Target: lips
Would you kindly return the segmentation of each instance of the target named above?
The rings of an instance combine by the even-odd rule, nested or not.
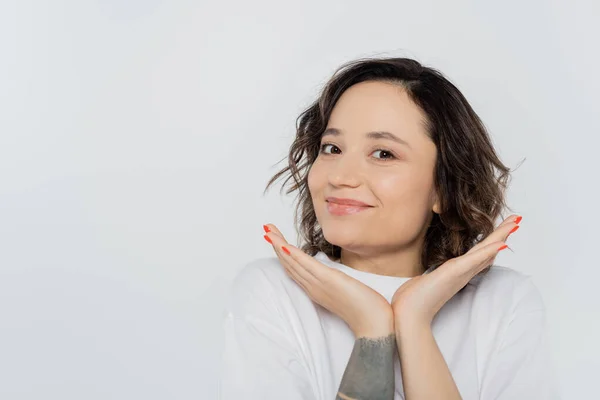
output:
[[[326,197],[326,201],[329,203],[333,203],[346,206],[366,207],[370,207],[372,206],[368,204],[358,200],[347,198]]]
[[[356,214],[362,211],[372,208],[372,206],[360,201],[354,199],[329,197],[326,199],[327,203],[327,209],[329,213],[333,215],[340,216]]]

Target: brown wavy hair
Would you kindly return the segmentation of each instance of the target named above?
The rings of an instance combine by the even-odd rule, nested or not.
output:
[[[289,150],[287,166],[275,174],[268,182],[265,191],[284,174],[288,174],[282,186],[282,190],[291,178],[294,182],[285,194],[298,191],[298,203],[293,216],[301,244],[297,246],[312,257],[320,251],[338,260],[341,255],[341,248],[326,241],[317,220],[308,186],[308,173],[320,150],[320,140],[335,104],[345,90],[358,83],[368,81],[379,81],[401,86],[426,116],[426,133],[436,145],[438,154],[435,170],[435,183],[441,206],[441,214],[434,214],[426,235],[421,257],[422,266],[433,270],[448,260],[462,255],[495,230],[495,221],[506,208],[512,211],[505,203],[505,191],[510,179],[510,170],[500,160],[483,123],[458,88],[436,69],[425,66],[411,58],[361,58],[346,63],[337,69],[323,88],[319,96],[296,120],[296,136]]]

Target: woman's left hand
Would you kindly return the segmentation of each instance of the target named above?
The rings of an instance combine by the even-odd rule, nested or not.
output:
[[[397,329],[404,322],[408,321],[430,325],[434,317],[446,302],[451,298],[478,273],[490,265],[494,260],[499,250],[506,247],[505,242],[510,234],[517,229],[520,218],[515,215],[511,215],[506,219],[485,239],[476,245],[463,255],[449,260],[430,273],[413,277],[398,288],[393,297],[391,303],[394,314],[394,319]]]

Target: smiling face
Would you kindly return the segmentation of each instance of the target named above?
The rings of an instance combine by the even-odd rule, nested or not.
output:
[[[427,135],[424,126],[425,116],[401,87],[387,83],[370,81],[356,84],[344,92],[335,105],[322,138],[320,153],[309,171],[308,184],[317,219],[327,241],[348,251],[365,256],[375,254],[403,252],[408,249],[418,256],[427,227],[432,216],[432,210],[439,213],[434,187],[434,171],[437,153],[436,146]],[[326,201],[329,196],[359,200],[372,206],[359,212],[348,214],[343,209]]]

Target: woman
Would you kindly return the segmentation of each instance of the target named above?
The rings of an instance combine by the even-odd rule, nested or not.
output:
[[[225,319],[225,341],[220,388],[220,398],[312,400],[351,399],[558,399],[545,337],[545,304],[529,276],[505,267],[492,265],[498,252],[507,248],[507,238],[518,229],[522,217],[512,214],[495,227],[495,222],[506,206],[504,198],[510,171],[499,159],[483,124],[459,90],[439,72],[408,58],[372,58],[350,61],[337,70],[316,101],[302,113],[286,167],[269,180],[268,187],[287,171],[295,183],[287,193],[297,190],[301,247],[292,246],[273,224],[265,224],[265,237],[277,256],[255,260],[242,269],[234,281]]]

